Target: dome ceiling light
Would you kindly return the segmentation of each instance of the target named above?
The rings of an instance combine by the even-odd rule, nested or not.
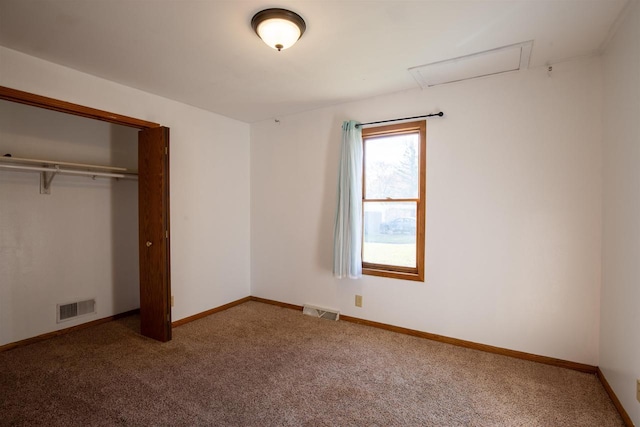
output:
[[[289,10],[277,8],[272,8],[261,11],[254,15],[251,21],[251,26],[259,37],[269,46],[279,51],[291,47],[302,35],[305,32],[306,26],[305,22],[301,16]]]

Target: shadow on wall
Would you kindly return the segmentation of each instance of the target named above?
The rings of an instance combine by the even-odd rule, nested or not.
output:
[[[139,308],[139,263],[138,240],[138,180],[114,180],[111,189],[111,204],[112,276],[113,307],[116,314]],[[137,129],[111,124],[110,129],[110,164],[134,170],[138,170],[138,148],[137,143],[138,133]]]
[[[326,140],[317,142],[325,145],[325,165],[323,190],[321,206],[324,208],[318,226],[318,252],[317,257],[319,268],[332,274],[333,268],[333,242],[337,196],[338,171],[340,152],[342,140],[341,132],[342,120],[334,117],[331,128]]]

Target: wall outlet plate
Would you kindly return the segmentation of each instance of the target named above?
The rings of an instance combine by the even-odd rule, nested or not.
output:
[[[355,306],[358,307],[362,307],[362,296],[360,295],[355,295]]]

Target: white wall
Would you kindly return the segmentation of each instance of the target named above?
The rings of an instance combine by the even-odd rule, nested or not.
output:
[[[598,365],[599,305],[601,266],[601,74],[599,57],[555,65],[551,76],[541,69],[396,94],[332,107],[257,123],[251,126],[251,255],[252,295],[295,304],[309,303],[338,309],[347,315],[526,352],[590,364]],[[442,109],[447,116],[427,121],[427,189],[426,282],[420,283],[368,276],[360,280],[337,280],[332,277],[332,241],[341,122],[348,119],[370,121],[429,113]],[[354,307],[354,294],[363,295],[363,308]]]
[[[603,264],[601,310],[600,368],[633,421],[636,425],[640,425],[640,404],[636,399],[636,379],[640,378],[640,342],[638,330],[640,326],[640,114],[640,5],[635,2],[630,5],[626,18],[605,51],[603,62],[604,86],[604,127],[603,150],[604,155]]]
[[[137,181],[117,181],[75,176],[58,176],[54,178],[50,195],[40,195],[39,174],[34,172],[13,172],[0,170],[0,270],[2,274],[0,289],[0,345],[134,309],[139,307],[137,200]],[[50,159],[137,168],[137,132],[133,129],[0,100],[0,156],[10,152],[14,157]],[[56,325],[56,305],[96,297],[96,313]]]
[[[250,291],[249,254],[249,129],[248,125],[222,116],[92,76],[8,49],[0,47],[0,85],[159,123],[171,128],[171,176],[171,270],[172,290],[175,300],[172,316],[174,321],[247,296]]]

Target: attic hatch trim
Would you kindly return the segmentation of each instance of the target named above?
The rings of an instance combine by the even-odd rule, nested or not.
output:
[[[449,59],[409,68],[408,70],[422,89],[429,87],[483,77],[528,69],[533,45],[533,40],[504,46]]]

